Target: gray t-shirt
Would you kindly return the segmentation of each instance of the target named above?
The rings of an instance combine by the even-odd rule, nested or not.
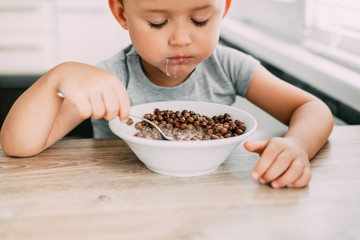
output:
[[[244,97],[256,68],[260,63],[250,56],[239,51],[228,47],[218,45],[212,55],[196,67],[187,80],[175,87],[163,87],[155,85],[147,78],[142,69],[140,62],[140,58],[133,46],[131,45],[107,60],[101,62],[96,66],[113,74],[118,77],[126,88],[130,99],[131,106],[137,105],[150,102],[163,101],[179,100],[212,102],[229,105],[233,104],[237,95]],[[107,120],[102,119],[92,119],[93,130],[95,138],[116,137],[109,128]]]

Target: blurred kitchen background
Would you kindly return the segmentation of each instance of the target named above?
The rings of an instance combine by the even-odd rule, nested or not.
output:
[[[336,118],[336,125],[351,124],[360,124],[360,0],[233,0],[229,13],[223,21],[220,43],[244,51],[259,59],[266,68],[281,78],[314,94],[327,103]],[[0,126],[16,98],[49,69],[64,61],[77,61],[94,65],[98,62],[111,56],[130,43],[127,32],[121,28],[111,14],[107,0],[0,0]],[[259,129],[284,130],[285,126],[245,100],[239,97],[234,105],[252,113],[259,120]],[[85,137],[91,137],[90,122],[86,121],[70,134]]]

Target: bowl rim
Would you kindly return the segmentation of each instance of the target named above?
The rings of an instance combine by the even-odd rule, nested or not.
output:
[[[165,104],[180,103],[192,104],[190,103],[199,104],[206,104],[217,105],[226,108],[230,109],[230,108],[240,112],[248,117],[253,122],[253,126],[251,129],[247,129],[244,134],[234,137],[219,139],[210,140],[194,141],[171,141],[159,140],[140,138],[120,131],[116,132],[115,125],[118,124],[125,124],[127,123],[122,123],[118,117],[112,120],[108,123],[111,130],[113,134],[122,139],[129,142],[143,145],[148,146],[157,147],[161,146],[162,147],[183,148],[185,147],[190,148],[194,147],[199,148],[203,147],[206,148],[214,146],[220,146],[229,144],[239,142],[253,134],[257,128],[257,122],[254,116],[246,111],[239,108],[223,104],[209,102],[195,101],[160,101],[154,102],[147,103],[131,106],[131,108],[139,107],[144,105]]]

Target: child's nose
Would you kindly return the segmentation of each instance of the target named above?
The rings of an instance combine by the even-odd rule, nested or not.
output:
[[[179,46],[183,46],[187,45],[191,43],[191,39],[188,32],[185,27],[186,26],[176,26],[173,31],[171,37],[170,35],[169,43],[170,45]]]

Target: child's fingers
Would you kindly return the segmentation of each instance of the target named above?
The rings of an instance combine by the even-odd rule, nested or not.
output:
[[[244,148],[248,151],[258,153],[260,155],[261,155],[266,146],[267,142],[268,141],[248,141],[244,143]],[[252,178],[255,179],[259,179],[260,176],[259,173],[253,170],[251,174]]]
[[[300,159],[295,159],[295,160],[291,162],[291,164],[284,174],[277,179],[275,180],[271,183],[272,187],[276,188],[280,188],[288,185],[296,180],[303,174],[305,166],[304,165]]]
[[[74,96],[74,98],[69,97],[68,99],[76,108],[80,116],[84,119],[85,119],[89,118],[92,114],[92,107],[89,98],[84,94],[79,93]]]
[[[289,184],[287,184],[288,187],[295,188],[299,188],[304,187],[308,184],[311,179],[311,171],[310,167],[305,167],[303,172],[301,176],[298,179],[293,182]]]
[[[117,116],[119,115],[120,109],[120,105],[119,100],[114,89],[111,89],[109,93],[104,95],[103,97],[106,110],[104,117],[107,121],[109,121],[113,119]]]
[[[261,154],[265,148],[267,143],[267,141],[248,141],[244,143],[244,148],[248,151],[253,152],[257,152],[255,153]]]
[[[269,168],[278,156],[283,150],[282,146],[278,144],[276,140],[270,139],[272,140],[269,140],[265,147],[265,148],[262,153],[258,162],[254,168],[251,174],[251,176],[255,179],[260,179],[262,176]]]
[[[90,103],[92,108],[92,112],[91,116],[95,119],[97,119],[102,118],[105,114],[105,107],[104,102],[102,97],[103,96],[99,94],[95,94],[90,97]]]
[[[122,84],[117,84],[113,87],[115,87],[116,94],[118,98],[118,100],[120,104],[120,108],[119,117],[121,121],[123,121],[127,120],[130,114],[130,101],[127,92],[125,88]]]
[[[261,177],[263,182],[268,182],[272,181],[280,176],[288,169],[295,157],[290,153],[287,151],[282,151],[277,157],[267,171]]]

